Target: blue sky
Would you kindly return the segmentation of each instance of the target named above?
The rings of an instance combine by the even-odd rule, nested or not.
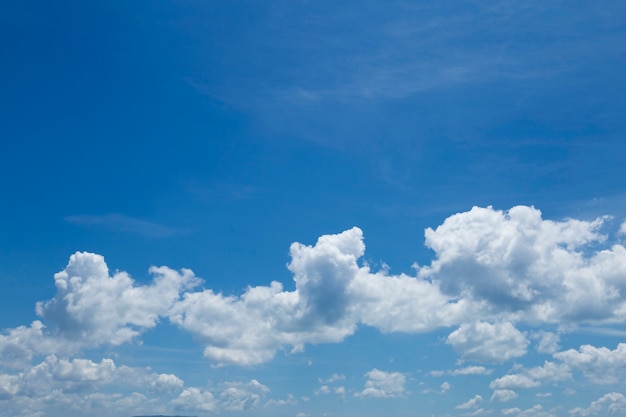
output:
[[[626,415],[626,188],[626,5],[622,2],[529,2],[291,1],[24,1],[0,4],[0,188],[0,329],[0,416],[126,416],[146,414],[253,416],[448,416],[485,415],[521,417]]]

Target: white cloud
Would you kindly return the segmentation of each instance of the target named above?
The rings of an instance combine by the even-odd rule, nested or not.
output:
[[[176,398],[169,403],[177,410],[195,412],[211,412],[217,410],[217,401],[211,392],[192,387],[186,389]]]
[[[529,343],[525,336],[510,323],[508,322],[493,324],[482,322],[462,325],[448,336],[447,343],[451,344],[460,355],[465,358],[483,362],[502,362],[512,358],[523,356]]]
[[[292,261],[288,267],[295,273],[296,291],[283,291],[282,283],[274,282],[268,287],[250,287],[239,297],[227,297],[209,290],[185,294],[184,298],[173,307],[170,317],[172,322],[193,333],[206,345],[204,356],[219,363],[233,363],[245,365],[262,363],[272,359],[276,351],[284,346],[300,347],[305,343],[339,342],[345,337],[353,333],[356,325],[355,320],[348,313],[349,302],[346,287],[359,271],[356,259],[363,254],[362,232],[355,228],[338,235],[329,235],[320,237],[315,247],[293,244],[291,248]]]
[[[510,400],[514,399],[518,397],[518,394],[514,391],[506,389],[502,389],[498,390],[495,390],[490,400],[490,401],[495,402],[506,402]]]
[[[621,225],[619,230],[619,234],[624,235],[626,235],[626,221],[624,221]]]
[[[459,375],[488,375],[492,373],[492,370],[486,368],[482,366],[469,366],[462,368],[456,369],[449,373],[456,376]]]
[[[604,219],[589,222],[570,219],[562,221],[543,220],[539,211],[531,207],[517,206],[506,212],[481,207],[451,216],[439,228],[426,230],[426,244],[435,251],[435,260],[428,266],[418,269],[417,276],[389,275],[387,270],[375,272],[357,263],[366,251],[361,230],[356,227],[339,234],[321,236],[314,246],[295,243],[290,246],[291,261],[288,266],[294,277],[295,291],[284,291],[282,283],[247,288],[241,295],[227,296],[212,290],[192,291],[201,281],[188,270],[175,271],[165,267],[151,269],[154,279],[150,285],[138,285],[124,272],[110,273],[101,255],[80,252],[72,255],[66,268],[54,276],[57,292],[53,299],[37,304],[37,311],[48,327],[37,321],[32,326],[13,329],[0,337],[0,352],[14,364],[28,363],[34,355],[66,353],[103,344],[115,345],[131,341],[164,318],[190,332],[205,347],[204,355],[216,364],[252,365],[270,361],[279,349],[297,353],[310,343],[339,343],[363,324],[388,332],[424,332],[443,327],[462,325],[448,337],[448,341],[464,358],[492,362],[520,356],[526,352],[528,341],[511,323],[522,322],[531,325],[540,323],[594,320],[610,322],[626,318],[626,305],[621,294],[625,294],[626,250],[620,244],[601,251],[587,250],[590,244],[602,243],[605,238],[598,231]],[[558,336],[545,332],[540,338],[538,350],[551,353],[557,346]],[[25,342],[15,343],[18,333]]]
[[[367,266],[361,267],[356,262],[365,253],[361,229],[354,228],[340,234],[321,236],[314,247],[295,243],[291,245],[291,262],[288,267],[294,274],[296,291],[284,291],[282,284],[275,282],[268,286],[250,287],[240,296],[227,297],[209,290],[186,294],[172,309],[170,315],[172,322],[191,332],[206,344],[205,356],[219,363],[232,363],[244,365],[256,364],[270,360],[278,349],[288,346],[300,351],[304,343],[340,342],[355,331],[358,322],[374,326],[383,331],[426,331],[444,325],[454,324],[466,317],[471,304],[463,301],[452,301],[442,295],[435,284],[405,275],[387,276],[384,272],[372,274]]]
[[[327,385],[321,385],[319,389],[314,392],[316,396],[322,394],[320,395],[330,394],[331,391],[329,386]]]
[[[572,349],[554,354],[555,358],[559,359],[572,369],[581,371],[585,377],[594,383],[599,384],[611,384],[619,382],[622,378],[626,369],[626,343],[619,343],[615,350],[611,350],[605,347],[596,347],[589,345],[582,345],[579,350]]]
[[[320,383],[325,383],[330,384],[339,381],[345,380],[345,375],[335,373],[328,378],[326,379],[319,379]]]
[[[268,387],[253,379],[249,383],[233,382],[225,383],[223,389],[220,394],[220,406],[224,409],[230,411],[238,411],[249,410],[257,407],[263,397],[270,391]]]
[[[558,364],[549,361],[545,361],[543,366],[530,368],[525,370],[525,374],[532,378],[536,380],[549,381],[559,381],[571,378],[571,374],[570,367],[566,364]]]
[[[174,374],[157,374],[145,368],[134,368],[126,366],[117,366],[112,359],[106,358],[98,362],[80,358],[66,359],[60,359],[54,355],[49,355],[45,360],[27,370],[14,374],[1,374],[0,385],[4,391],[29,397],[41,396],[48,392],[56,390],[61,390],[66,393],[78,392],[87,389],[97,389],[108,385],[127,386],[151,390],[157,392],[180,392],[183,386],[183,381]]]
[[[61,335],[75,343],[87,346],[96,346],[105,343],[115,345],[130,341],[144,330],[156,326],[160,316],[165,316],[184,290],[196,286],[200,281],[194,276],[192,271],[184,269],[178,272],[165,267],[153,267],[149,270],[155,277],[151,285],[136,286],[130,276],[124,272],[117,272],[112,277],[102,256],[85,252],[78,252],[71,256],[66,268],[54,276],[57,292],[54,298],[46,302],[37,303],[37,313],[47,321],[54,323]]]
[[[560,334],[544,331],[538,331],[533,333],[533,338],[539,340],[536,350],[540,353],[553,354],[559,350]]]
[[[618,415],[622,415],[626,413],[626,398],[620,393],[612,392],[606,394],[597,400],[593,401],[588,408],[584,409],[579,407],[570,410],[570,415],[575,416],[588,417],[586,416],[599,415],[604,410],[602,414],[611,416]]]
[[[334,393],[338,396],[340,401],[343,401],[345,398],[346,390],[344,386],[339,386],[334,389]]]
[[[475,301],[486,301],[494,313],[524,320],[530,324],[546,322],[621,321],[626,318],[626,304],[621,294],[626,294],[626,282],[622,278],[626,273],[626,249],[619,244],[603,250],[586,250],[591,246],[604,242],[607,238],[599,232],[605,218],[588,221],[569,219],[562,221],[542,220],[540,211],[532,207],[516,206],[507,212],[475,207],[471,211],[450,216],[437,229],[426,229],[426,244],[436,252],[436,258],[431,265],[420,270],[420,277],[428,277],[440,283],[440,288],[449,295],[463,295]]]
[[[481,404],[483,400],[482,396],[478,395],[475,395],[474,397],[463,403],[456,406],[455,409],[460,409],[462,410],[467,409],[476,408]]]
[[[447,381],[444,381],[440,386],[441,391],[440,392],[441,394],[445,393],[450,390],[451,386]]]
[[[565,364],[557,364],[549,361],[545,361],[543,366],[523,369],[521,373],[515,374],[510,374],[496,379],[490,383],[490,388],[495,390],[523,388],[532,388],[540,386],[542,381],[559,381],[571,378],[570,368]]]
[[[6,334],[0,334],[0,365],[12,368],[29,368],[34,355],[39,354],[44,354],[68,350],[69,346],[62,341],[49,337],[44,333],[45,327],[41,321],[36,320],[32,322],[29,327],[23,326],[8,330]]]
[[[183,380],[175,375],[171,374],[160,374],[154,379],[150,382],[150,386],[154,391],[159,392],[170,392],[181,391],[184,384]]]
[[[555,417],[552,413],[544,411],[541,405],[537,404],[529,409],[523,410],[517,408],[513,408],[503,409],[501,412],[503,415],[517,417]]]
[[[297,405],[298,403],[297,399],[291,394],[288,394],[286,399],[277,400],[273,399],[268,400],[268,401],[265,405],[265,407],[276,406],[278,406]]]
[[[403,396],[405,389],[406,377],[403,373],[397,372],[389,372],[381,371],[377,369],[374,369],[366,373],[367,379],[364,390],[354,395],[360,397],[391,398]]]
[[[537,381],[532,379],[527,376],[519,374],[510,374],[496,379],[490,383],[489,388],[496,390],[508,389],[527,388],[531,388],[539,386],[541,384]]]

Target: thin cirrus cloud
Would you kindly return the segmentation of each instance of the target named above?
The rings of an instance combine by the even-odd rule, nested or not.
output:
[[[182,232],[178,230],[156,223],[118,213],[110,213],[102,215],[73,215],[65,217],[65,221],[72,224],[85,227],[98,228],[120,233],[133,234],[149,237],[160,238],[169,237]]]

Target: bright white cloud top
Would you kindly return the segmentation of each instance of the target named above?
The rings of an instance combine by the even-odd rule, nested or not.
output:
[[[545,388],[563,390],[574,379],[598,386],[615,386],[623,383],[626,372],[626,343],[612,347],[588,345],[558,351],[554,334],[543,330],[547,323],[563,334],[574,334],[589,324],[624,324],[626,309],[626,250],[603,217],[593,220],[545,220],[536,207],[518,206],[506,211],[478,207],[449,217],[437,229],[426,229],[426,244],[435,251],[433,261],[411,275],[374,271],[361,261],[365,253],[363,232],[356,227],[338,234],[321,236],[314,245],[291,244],[289,266],[296,288],[288,292],[280,282],[247,288],[241,295],[225,295],[186,269],[176,271],[166,267],[151,267],[152,283],[138,284],[125,272],[111,273],[102,255],[83,252],[73,253],[66,268],[53,276],[57,294],[50,300],[38,303],[35,309],[41,320],[4,331],[0,338],[0,355],[3,372],[0,376],[0,400],[9,416],[29,416],[70,407],[77,415],[88,410],[95,415],[127,415],[149,405],[154,411],[206,414],[259,408],[264,401],[271,406],[299,404],[297,400],[267,399],[273,388],[256,379],[218,382],[212,387],[187,386],[181,376],[116,363],[114,356],[91,360],[82,356],[104,348],[110,352],[141,341],[143,334],[168,322],[191,334],[204,350],[204,359],[217,366],[247,367],[272,362],[279,351],[290,356],[302,355],[313,345],[342,343],[364,326],[388,333],[424,333],[442,330],[449,332],[438,348],[450,344],[464,362],[502,365],[529,354],[532,345],[552,358],[532,367],[518,364],[475,387],[492,400],[487,405],[479,393],[456,406],[456,410],[469,410],[517,400],[520,390]],[[409,386],[424,375],[373,368],[365,373],[364,388],[336,374],[323,381],[321,393],[331,391],[347,402],[346,389],[353,393],[351,401],[368,398],[405,398],[417,395]],[[590,416],[605,406],[613,415],[623,411],[624,397],[614,391],[593,401],[588,407],[572,409],[572,415]],[[493,372],[483,366],[473,365],[449,371],[453,377],[488,376]],[[525,415],[532,412],[508,407],[503,413]]]

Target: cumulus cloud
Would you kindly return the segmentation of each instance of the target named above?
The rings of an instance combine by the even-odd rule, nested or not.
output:
[[[453,375],[488,375],[492,373],[492,370],[486,368],[482,366],[470,366],[462,368],[456,369],[451,372],[449,372]]]
[[[518,394],[514,391],[506,389],[501,389],[499,390],[495,390],[490,400],[490,401],[495,402],[505,402],[509,401],[518,397]]]
[[[204,355],[217,363],[233,363],[243,365],[257,364],[272,359],[277,350],[290,346],[292,350],[300,350],[305,343],[339,342],[355,332],[358,322],[374,326],[383,331],[417,332],[457,323],[465,316],[472,303],[456,301],[442,295],[436,284],[406,275],[388,276],[384,272],[372,273],[368,266],[359,266],[357,260],[364,255],[363,235],[360,229],[354,228],[339,234],[322,236],[313,247],[297,243],[291,246],[291,261],[288,267],[293,273],[296,286],[295,291],[284,291],[281,282],[272,282],[270,286],[249,287],[241,296],[226,296],[209,290],[188,293],[171,308],[170,317],[172,322],[191,332],[206,345]]]
[[[602,411],[602,415],[607,415],[611,416],[618,415],[623,415],[626,411],[626,398],[620,393],[612,392],[606,394],[597,400],[593,401],[587,408],[578,407],[570,410],[570,415],[575,416],[587,417],[588,416],[599,415]]]
[[[296,353],[310,343],[337,343],[355,332],[359,325],[371,326],[383,332],[425,332],[444,327],[461,326],[446,339],[465,359],[489,362],[499,362],[526,354],[528,340],[512,323],[523,322],[529,325],[547,322],[562,323],[590,321],[616,322],[626,318],[626,304],[621,294],[626,294],[626,249],[621,245],[595,250],[606,238],[600,232],[604,219],[551,221],[542,219],[540,211],[532,207],[519,206],[506,211],[475,207],[470,211],[451,216],[435,229],[425,230],[426,243],[436,254],[430,265],[419,268],[416,275],[390,275],[386,269],[376,272],[359,263],[365,252],[362,231],[356,227],[339,234],[321,236],[314,245],[291,244],[289,269],[295,282],[295,291],[285,291],[282,284],[275,281],[266,286],[249,287],[240,295],[226,295],[211,289],[193,290],[203,282],[188,270],[177,271],[164,267],[149,269],[155,277],[150,285],[139,285],[125,272],[110,273],[102,255],[80,252],[72,255],[66,268],[55,275],[56,294],[52,299],[37,304],[37,312],[43,321],[11,330],[0,336],[0,351],[14,363],[27,363],[35,355],[55,354],[104,344],[117,345],[130,341],[165,319],[190,332],[204,347],[204,356],[217,364],[252,365],[270,361],[280,349]],[[558,348],[558,336],[547,332],[539,336],[538,351],[549,353]],[[14,343],[19,333],[26,343]]]
[[[51,391],[58,390],[67,393],[81,392],[88,389],[99,389],[107,385],[128,386],[162,392],[180,391],[183,386],[183,380],[172,374],[157,374],[146,368],[136,368],[125,366],[117,366],[112,359],[106,358],[98,362],[80,358],[66,359],[59,358],[54,355],[49,355],[40,363],[33,366],[29,369],[15,374],[0,374],[0,392],[4,389],[5,393],[30,397],[39,397]]]
[[[319,382],[321,383],[325,383],[330,384],[339,381],[345,380],[345,375],[341,374],[333,373],[329,378],[325,379],[319,378]]]
[[[297,405],[298,403],[297,399],[291,394],[288,394],[287,398],[285,399],[278,400],[274,399],[270,399],[265,405],[265,407],[276,406],[278,406]]]
[[[217,401],[211,392],[193,387],[183,390],[177,398],[173,399],[170,403],[177,410],[195,412],[211,412],[217,410]]]
[[[446,340],[466,361],[499,362],[525,355],[531,338],[538,352],[553,355],[554,361],[535,368],[517,369],[491,382],[492,402],[512,399],[516,389],[536,387],[547,381],[562,381],[577,371],[594,383],[619,383],[626,372],[626,345],[620,343],[615,350],[587,345],[559,352],[559,333],[532,330],[535,325],[574,329],[578,323],[622,324],[626,319],[626,250],[622,244],[611,244],[603,231],[605,219],[545,221],[538,209],[520,205],[505,212],[482,207],[448,217],[439,227],[425,230],[426,245],[434,251],[434,260],[411,275],[372,270],[363,261],[365,246],[362,231],[356,227],[339,234],[322,236],[312,245],[294,243],[290,248],[290,268],[296,288],[287,292],[279,281],[245,289],[242,294],[224,295],[217,289],[197,289],[203,282],[187,269],[177,271],[165,267],[151,268],[152,282],[142,286],[124,272],[111,272],[101,255],[79,252],[72,255],[66,267],[54,276],[56,293],[52,299],[36,304],[39,320],[0,333],[0,398],[10,398],[33,415],[44,401],[56,404],[85,402],[85,407],[131,407],[159,393],[172,398],[160,408],[204,412],[245,409],[257,406],[267,393],[265,385],[249,382],[218,385],[216,392],[187,386],[178,376],[118,366],[110,358],[97,361],[73,357],[79,352],[104,345],[108,348],[139,339],[142,333],[166,320],[191,333],[204,349],[204,355],[215,364],[253,365],[269,361],[280,351],[299,352],[308,344],[340,342],[361,326],[370,326],[382,332],[425,332],[446,327],[450,333]],[[406,375],[375,370],[368,372],[365,388],[356,397],[403,397]],[[122,396],[82,394],[129,379],[140,393]],[[326,391],[343,397],[346,388],[332,385],[344,376],[334,375],[320,383]],[[445,372],[449,375],[484,375],[491,372],[484,367],[470,366]],[[519,415],[548,414],[541,409],[510,411]],[[608,399],[599,404],[608,409]],[[450,388],[444,382],[442,393]],[[625,234],[625,222],[619,229]],[[530,329],[523,334],[517,328]]]
[[[68,350],[68,345],[59,340],[49,337],[44,333],[45,327],[41,321],[35,320],[29,327],[23,326],[8,330],[5,334],[0,334],[0,365],[11,368],[25,368],[30,366],[34,355],[39,354],[39,355]]]
[[[494,313],[524,320],[530,323],[598,321],[622,321],[626,316],[625,300],[620,294],[626,294],[626,250],[621,244],[597,251],[588,249],[594,245],[602,244],[607,238],[600,231],[605,218],[588,221],[569,219],[561,221],[543,220],[540,211],[532,207],[518,206],[506,211],[475,207],[468,212],[460,213],[447,218],[440,227],[426,230],[426,244],[435,251],[436,258],[431,265],[420,269],[420,275],[438,281],[444,293],[458,296],[462,294],[474,300],[487,302]]]
[[[440,386],[441,391],[439,392],[442,393],[442,394],[447,392],[450,390],[451,386],[447,381],[444,381]]]
[[[257,407],[262,398],[270,391],[268,387],[260,383],[256,380],[251,380],[249,383],[235,382],[226,383],[225,386],[220,395],[221,403],[221,407],[229,411],[238,411],[249,410]]]
[[[579,350],[572,349],[554,354],[554,357],[563,361],[565,365],[572,369],[581,371],[585,377],[594,383],[599,384],[611,384],[619,382],[623,377],[626,370],[626,343],[619,343],[615,350],[611,350],[605,347],[596,347],[589,345],[582,345]]]
[[[165,267],[153,267],[149,270],[155,277],[150,285],[136,286],[132,278],[125,272],[117,272],[110,277],[108,267],[101,255],[84,252],[77,252],[71,256],[68,264],[65,269],[54,276],[57,292],[52,300],[37,303],[36,310],[38,315],[55,325],[61,335],[75,343],[87,346],[96,346],[104,343],[118,345],[131,340],[144,330],[156,326],[160,316],[165,316],[179,298],[181,291],[192,288],[200,283],[191,270],[184,269],[179,272]]]
[[[539,382],[525,375],[517,374],[510,374],[496,379],[490,383],[489,387],[495,390],[509,389],[526,388],[531,388],[539,386],[541,384]]]
[[[517,374],[510,374],[494,380],[490,383],[490,388],[495,390],[525,388],[532,388],[540,386],[543,381],[559,381],[571,378],[570,368],[565,364],[558,364],[549,361],[545,361],[543,366],[535,367],[522,370],[522,372]]]
[[[512,358],[523,356],[529,343],[525,336],[509,322],[492,324],[483,322],[476,322],[469,324],[463,324],[448,336],[447,341],[461,356],[465,358],[483,362],[502,362]]]
[[[476,408],[481,404],[483,400],[482,396],[478,395],[475,395],[474,397],[463,403],[456,406],[455,409],[465,410],[466,409]]]
[[[403,396],[405,389],[406,377],[403,373],[397,372],[387,372],[376,369],[373,369],[365,374],[367,379],[364,390],[355,394],[355,396],[360,397],[391,398]]]
[[[507,416],[518,417],[554,417],[554,414],[549,412],[545,411],[541,405],[538,404],[526,410],[522,410],[518,408],[512,408],[504,409],[501,411],[503,415]]]

